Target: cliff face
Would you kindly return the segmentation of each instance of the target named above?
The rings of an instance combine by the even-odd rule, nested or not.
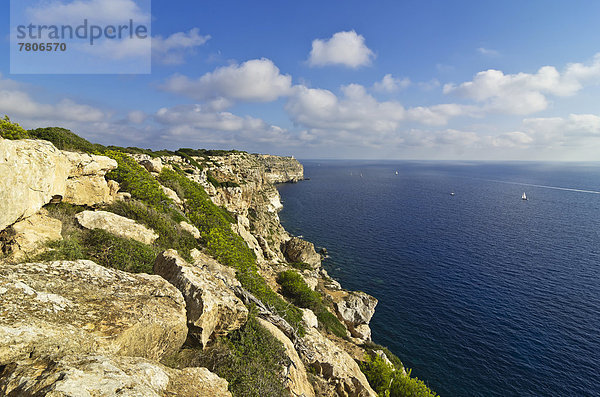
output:
[[[12,141],[0,139],[0,181],[1,207],[0,242],[4,256],[0,256],[0,320],[0,395],[54,391],[69,397],[81,389],[98,396],[111,395],[126,387],[146,395],[230,395],[227,381],[201,367],[207,365],[229,380],[238,378],[235,372],[253,364],[219,363],[216,357],[235,357],[229,350],[246,340],[240,337],[222,345],[219,341],[233,333],[267,333],[280,347],[260,359],[268,362],[270,354],[282,355],[268,381],[281,386],[287,395],[322,396],[377,396],[355,360],[365,360],[364,342],[370,341],[369,323],[378,300],[365,294],[346,291],[327,275],[312,244],[289,235],[280,224],[278,212],[282,207],[275,184],[303,180],[303,167],[295,158],[234,152],[211,154],[186,154],[159,156],[105,152],[114,158],[58,150],[50,142],[29,140]],[[239,236],[256,255],[256,267],[238,252],[221,252]],[[124,266],[124,270],[153,273],[135,275],[81,259],[97,260],[110,267]],[[204,191],[210,200],[228,212],[205,206]],[[225,218],[234,220],[227,227],[233,238],[219,228]],[[39,259],[59,255],[75,260],[52,261]],[[190,180],[198,183],[203,189],[185,186]],[[150,371],[163,380],[148,381]],[[110,366],[114,372],[101,374],[103,366]],[[36,368],[44,368],[44,377],[37,376]],[[35,256],[35,262],[23,264],[23,260]],[[292,324],[294,310],[301,318]],[[287,288],[282,274],[289,276]],[[49,250],[47,243],[57,241]]]

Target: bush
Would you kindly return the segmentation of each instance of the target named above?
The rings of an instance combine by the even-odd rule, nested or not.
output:
[[[365,375],[371,387],[377,392],[379,396],[386,396],[386,391],[388,391],[392,382],[394,375],[395,369],[384,361],[380,356],[375,354],[371,355],[367,355],[365,361],[358,364],[361,370]]]
[[[438,395],[427,387],[424,382],[415,377],[415,378],[410,377],[410,370],[406,376],[400,373],[396,373],[391,385],[389,393],[390,397],[437,397]]]
[[[176,250],[188,261],[192,260],[189,254],[193,248],[200,248],[196,240],[189,231],[183,230],[179,224],[170,215],[160,212],[140,201],[132,199],[128,201],[117,201],[106,208],[106,210],[134,220],[149,227],[156,232],[159,236],[154,245],[162,250],[170,249],[171,248]]]
[[[437,397],[437,394],[429,389],[422,381],[417,378],[410,378],[411,373],[410,369],[406,375],[403,372],[404,367],[399,359],[386,348],[372,343],[364,345],[367,351],[366,360],[358,363],[361,370],[365,375],[371,387],[382,397]],[[381,357],[375,353],[375,350],[382,350],[390,361],[391,365]]]
[[[317,292],[312,290],[306,283],[300,274],[292,270],[288,270],[278,274],[277,281],[281,286],[281,293],[294,304],[300,307],[310,309],[314,312],[323,328],[337,336],[342,337],[347,337],[346,327],[339,321],[337,317],[328,310],[322,300],[321,295]]]
[[[104,154],[116,160],[118,164],[118,168],[109,172],[106,177],[120,183],[120,190],[128,192],[135,198],[156,209],[161,212],[170,214],[178,222],[186,219],[181,214],[177,214],[176,206],[172,200],[164,193],[161,186],[144,167],[140,166],[134,159],[123,153],[115,151],[106,151]]]
[[[4,119],[0,119],[0,136],[3,138],[12,140],[25,139],[29,138],[28,133],[17,123],[11,122],[9,117],[5,115]]]
[[[253,309],[246,324],[241,328],[219,339],[215,343],[203,350],[202,348],[185,349],[173,357],[166,360],[165,364],[178,368],[193,367],[205,367],[228,381],[230,390],[235,397],[289,396],[289,392],[284,388],[282,373],[283,366],[289,365],[290,363],[282,343],[273,336],[259,324],[255,317]]]
[[[48,244],[51,250],[38,255],[35,259],[40,261],[63,260],[73,260],[88,259],[106,267],[110,267],[125,271],[136,273],[152,273],[153,264],[158,252],[154,247],[132,240],[119,237],[99,229],[74,232],[63,240]]]
[[[222,263],[235,269],[237,277],[243,286],[265,304],[284,318],[302,334],[303,330],[301,323],[302,316],[299,310],[287,303],[271,290],[265,280],[258,274],[255,255],[242,238],[232,230],[231,225],[234,221],[233,217],[224,209],[217,206],[211,201],[201,185],[189,179],[180,171],[176,171],[164,168],[159,177],[160,181],[166,186],[177,186],[185,203],[186,214],[192,223],[198,228],[210,254]]]
[[[51,142],[59,149],[63,150],[76,151],[88,153],[96,153],[104,150],[104,146],[98,144],[94,144],[66,129],[55,127],[49,127],[47,128],[41,128],[33,130],[29,130],[28,132],[31,138],[46,140]]]

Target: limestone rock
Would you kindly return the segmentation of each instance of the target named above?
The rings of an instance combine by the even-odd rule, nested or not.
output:
[[[336,310],[340,316],[347,324],[351,325],[368,324],[370,321],[375,311],[375,306],[379,303],[377,299],[363,292],[351,291],[344,297],[335,303]]]
[[[73,152],[63,151],[70,164],[70,170],[64,200],[72,204],[93,206],[111,202],[115,194],[111,195],[111,189],[114,190],[115,186],[111,188],[104,177],[108,171],[118,168],[115,160],[105,156],[93,155]]]
[[[6,233],[8,237],[4,251],[8,251],[12,259],[18,259],[22,257],[26,254],[33,254],[37,252],[39,248],[48,242],[62,239],[61,231],[62,229],[62,222],[47,215],[47,211],[43,209],[38,213],[14,224],[8,229]]]
[[[196,336],[203,346],[207,345],[210,340],[218,336],[222,336],[241,327],[247,321],[248,311],[242,302],[223,281],[213,276],[211,272],[200,267],[190,265],[173,250],[168,250],[158,256],[154,265],[154,272],[162,276],[181,291],[186,301],[187,315],[187,320],[190,327],[190,333]]]
[[[69,163],[64,155],[49,142],[38,140],[8,140],[0,138],[0,231],[18,220],[31,216],[37,212],[55,196],[65,196],[66,182],[70,168]]]
[[[315,268],[319,267],[321,263],[321,256],[315,251],[314,244],[296,237],[292,237],[291,239],[284,243],[282,250],[286,258],[291,262],[303,262],[308,264]]]
[[[284,369],[284,373],[288,381],[286,386],[294,396],[302,395],[306,397],[315,396],[313,388],[308,379],[305,367],[297,353],[293,344],[289,338],[278,328],[269,322],[260,318],[257,318],[258,322],[265,328],[277,339],[283,343],[286,353],[292,363],[289,367]]]
[[[3,264],[0,269],[0,366],[28,358],[45,357],[56,358],[76,354],[101,354],[143,357],[159,361],[164,355],[173,353],[181,347],[187,336],[185,304],[180,292],[159,276],[142,274],[132,274],[99,266],[90,260],[16,264]]]
[[[231,397],[227,381],[210,372],[205,368],[188,368],[181,370],[172,369],[141,357],[111,357],[100,355],[69,356],[56,361],[47,358],[37,359],[27,359],[7,366],[0,381],[0,395],[40,395],[69,397],[92,396],[131,396],[158,397],[169,396],[192,397],[202,396]]]
[[[306,347],[306,351],[302,352],[304,356],[304,361],[308,363],[318,375],[322,376],[335,386],[337,395],[344,396],[363,396],[376,397],[377,395],[370,386],[365,376],[350,355],[339,347],[334,343],[320,334],[318,330],[314,328],[307,328],[306,334],[302,340]]]
[[[303,321],[307,327],[317,328],[318,326],[318,320],[316,316],[312,310],[308,309],[300,308],[302,312],[302,317]]]
[[[167,187],[161,185],[161,187],[163,191],[174,203],[178,205],[182,205],[184,203],[183,202],[180,198],[175,191]]]
[[[212,273],[213,276],[221,280],[230,288],[241,287],[241,283],[237,279],[235,269],[221,264],[216,260],[208,255],[194,248],[190,253],[193,259],[194,266],[205,269]]]
[[[135,240],[147,244],[151,244],[160,236],[152,230],[128,218],[106,211],[82,211],[75,216],[80,225],[88,229],[101,229],[121,237]]]
[[[163,170],[163,166],[162,162],[160,158],[147,158],[149,159],[144,159],[139,162],[140,166],[141,165],[145,168],[150,172],[159,173]]]
[[[183,230],[188,231],[195,238],[200,240],[201,236],[200,232],[195,226],[190,224],[190,223],[183,221],[182,220],[179,224]]]
[[[349,327],[350,332],[353,337],[357,338],[360,342],[364,342],[372,340],[371,339],[371,330],[368,324],[360,324],[358,325]]]

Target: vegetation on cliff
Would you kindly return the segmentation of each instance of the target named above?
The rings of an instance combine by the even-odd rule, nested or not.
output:
[[[329,311],[323,302],[321,295],[317,291],[313,291],[306,283],[300,274],[292,270],[288,270],[278,274],[277,281],[281,286],[281,293],[293,303],[299,307],[311,309],[316,315],[320,325],[328,331],[339,337],[347,337],[346,329],[334,314]]]
[[[17,123],[12,122],[8,116],[6,116],[2,119],[0,119],[0,137],[13,140],[20,139],[25,139],[29,137],[27,132]]]

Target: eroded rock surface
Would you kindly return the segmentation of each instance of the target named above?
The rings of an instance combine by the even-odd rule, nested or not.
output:
[[[66,188],[66,182],[70,169],[69,162],[62,152],[53,146],[50,142],[34,140],[8,140],[0,138],[0,231],[20,219],[28,217],[36,213],[55,196],[64,197]]]
[[[330,384],[334,385],[337,395],[354,397],[357,396],[363,397],[364,396],[376,397],[377,395],[369,385],[365,376],[350,355],[333,342],[325,337],[316,328],[307,328],[306,334],[302,340],[306,347],[306,351],[302,353],[305,359],[317,374],[328,380]]]
[[[308,264],[315,268],[319,267],[321,263],[321,256],[316,252],[313,244],[297,237],[293,237],[283,244],[283,248],[282,250],[286,258],[290,262],[303,262]]]
[[[286,386],[294,396],[302,395],[306,397],[315,397],[314,390],[308,379],[305,367],[296,351],[294,346],[290,339],[278,328],[269,322],[263,319],[257,318],[259,324],[265,328],[277,339],[284,344],[286,354],[291,361],[291,363],[288,367],[283,369],[285,375],[287,380]]]
[[[124,238],[129,238],[147,244],[151,244],[160,236],[152,230],[128,218],[106,211],[82,211],[75,216],[80,225],[88,229],[102,229],[108,232]]]
[[[11,363],[4,370],[0,379],[0,396],[32,396],[42,395],[68,397],[95,396],[162,397],[166,396],[197,397],[202,396],[231,397],[227,381],[210,372],[205,368],[188,368],[181,370],[172,369],[144,358],[136,357],[111,357],[100,355],[68,356],[56,361],[47,358],[27,359],[17,363]]]
[[[217,278],[208,270],[198,266],[191,265],[181,258],[175,250],[168,250],[158,256],[154,265],[154,272],[162,276],[181,291],[186,301],[187,315],[187,320],[190,327],[190,334],[195,335],[204,347],[213,339],[218,336],[222,336],[241,327],[247,321],[248,311],[244,304],[222,280]]]
[[[182,347],[187,335],[185,303],[180,292],[160,276],[141,274],[132,274],[99,266],[90,260],[40,263],[2,264],[0,270],[0,366],[32,357],[60,358],[66,355],[81,354],[101,354],[143,357],[159,361],[165,354],[170,354]]]
[[[3,241],[0,241],[0,247],[9,257],[13,261],[21,258],[27,254],[34,254],[46,243],[51,241],[60,240],[62,237],[61,233],[62,225],[61,221],[47,215],[47,211],[43,210],[34,215],[14,224],[3,233]]]

